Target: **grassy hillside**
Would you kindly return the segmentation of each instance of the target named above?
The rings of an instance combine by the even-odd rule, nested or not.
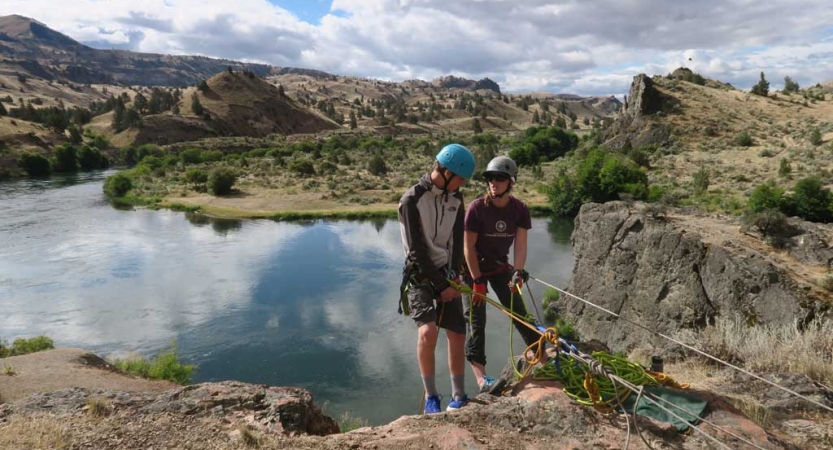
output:
[[[671,144],[656,150],[651,159],[650,180],[681,196],[691,193],[695,173],[708,173],[707,193],[720,197],[719,202],[723,209],[733,210],[733,200],[743,203],[753,188],[769,180],[790,190],[795,180],[816,175],[829,187],[833,186],[833,95],[827,93],[822,100],[818,100],[823,93],[818,89],[811,89],[789,95],[777,91],[765,97],[734,89],[703,86],[689,82],[661,77],[654,77],[655,85],[659,91],[680,101],[680,106],[671,113],[649,117],[649,122],[669,125],[672,135]],[[702,199],[706,206],[716,200],[707,197]]]

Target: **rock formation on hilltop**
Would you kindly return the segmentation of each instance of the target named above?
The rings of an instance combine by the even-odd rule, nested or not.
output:
[[[611,149],[620,149],[628,146],[637,147],[649,145],[662,145],[667,144],[671,134],[667,124],[653,123],[650,119],[652,115],[667,114],[674,111],[680,104],[679,100],[670,95],[661,92],[655,88],[653,80],[644,74],[640,74],[634,77],[629,93],[625,100],[621,113],[614,122],[612,126],[603,131],[602,136],[605,146]]]
[[[435,86],[445,88],[455,88],[473,90],[487,89],[500,94],[500,89],[498,84],[489,78],[486,78],[476,81],[450,75],[435,79],[430,83]]]

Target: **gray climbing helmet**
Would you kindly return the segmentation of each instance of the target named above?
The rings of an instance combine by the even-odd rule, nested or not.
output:
[[[506,156],[497,156],[490,161],[487,166],[485,171],[483,173],[484,178],[488,177],[491,174],[501,174],[510,177],[514,182],[518,171],[517,164],[510,158]]]

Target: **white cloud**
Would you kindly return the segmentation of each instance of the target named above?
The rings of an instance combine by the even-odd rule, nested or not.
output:
[[[546,90],[592,95],[625,94],[634,73],[666,73],[681,65],[746,89],[756,82],[760,71],[766,72],[774,87],[788,74],[802,85],[831,79],[831,44],[833,11],[824,0],[753,2],[742,0],[703,0],[687,2],[538,0],[333,0],[329,12],[316,25],[303,21],[295,14],[265,0],[241,0],[231,3],[218,0],[148,0],[141,2],[122,0],[64,0],[58,8],[52,0],[7,0],[0,4],[0,14],[16,13],[32,17],[80,41],[147,52],[195,54],[318,69],[334,73],[397,80],[452,74],[474,78],[491,77],[507,91]]]

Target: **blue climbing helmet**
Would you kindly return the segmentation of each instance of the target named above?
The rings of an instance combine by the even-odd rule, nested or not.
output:
[[[454,144],[449,144],[442,148],[435,159],[445,168],[457,175],[467,180],[471,178],[475,169],[475,160],[474,156],[470,150],[464,146],[456,143]]]

